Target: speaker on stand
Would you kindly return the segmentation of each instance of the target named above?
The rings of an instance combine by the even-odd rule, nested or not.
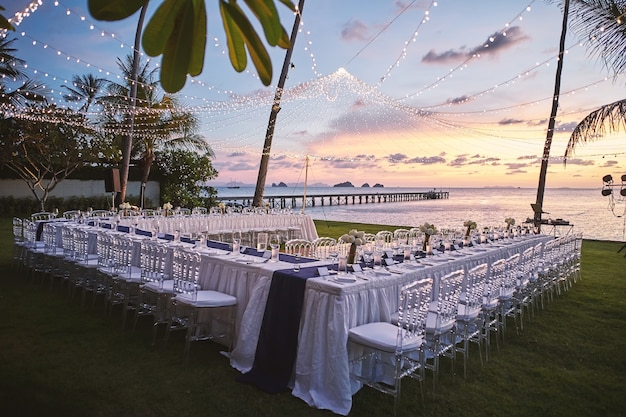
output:
[[[105,179],[105,191],[112,193],[112,201],[111,208],[115,209],[115,194],[121,191],[121,186],[119,169],[113,168],[106,172]]]

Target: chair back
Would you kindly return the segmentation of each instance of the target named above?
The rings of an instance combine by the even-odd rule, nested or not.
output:
[[[463,269],[459,269],[448,274],[439,279],[438,290],[435,300],[431,301],[427,318],[427,331],[436,332],[444,332],[453,327],[455,323],[462,286],[465,273]]]
[[[398,321],[397,323],[399,332],[397,348],[401,349],[401,343],[404,338],[410,338],[423,335],[425,331],[427,314],[432,295],[433,281],[430,277],[422,280],[416,281],[403,287],[400,294],[398,313]]]
[[[506,259],[499,259],[490,265],[488,276],[485,282],[482,301],[483,306],[496,306],[498,302],[503,281],[506,269]]]
[[[285,243],[285,253],[290,254],[295,254],[299,253],[302,256],[313,256],[313,245],[311,241],[304,239],[291,239]]]
[[[163,281],[169,279],[169,274],[166,268],[167,264],[168,250],[167,246],[152,240],[143,240],[141,244],[141,279],[142,283],[159,283],[161,286]]]
[[[387,248],[390,245],[393,240],[394,236],[393,232],[384,230],[377,233],[376,234],[376,241]]]
[[[72,230],[74,243],[74,247],[75,259],[81,262],[85,262],[89,260],[89,233],[85,230],[78,228],[73,228]],[[64,227],[64,229],[69,229],[68,227]]]
[[[207,208],[203,207],[194,207],[192,210],[192,214],[195,215],[206,215],[207,213]]]
[[[199,275],[201,259],[199,254],[190,252],[183,249],[178,248],[174,250],[172,267],[173,289],[175,294],[183,294],[191,297],[194,302],[197,298],[197,293],[200,289],[199,281]]]
[[[320,259],[327,259],[331,250],[337,243],[336,239],[329,237],[318,237],[317,239],[313,240],[312,245],[312,254],[315,258]]]
[[[488,263],[484,263],[471,268],[466,275],[464,284],[465,288],[461,295],[460,301],[460,305],[463,305],[469,311],[480,311],[483,301],[483,297],[488,270]]]
[[[50,220],[55,218],[56,217],[54,213],[46,212],[39,212],[31,215],[31,220],[34,221]]]
[[[505,269],[501,285],[500,297],[511,297],[515,291],[517,287],[517,281],[519,269],[520,258],[520,254],[518,253],[513,255],[506,259]]]
[[[41,238],[45,244],[44,249],[46,253],[55,253],[57,245],[56,242],[56,228],[53,224],[49,223],[44,223]]]
[[[107,210],[94,210],[91,212],[91,216],[94,217],[108,217],[110,214],[111,213]]]
[[[70,220],[74,220],[78,218],[76,217],[79,217],[81,212],[78,210],[69,210],[71,211],[67,211],[63,212],[63,218]]]

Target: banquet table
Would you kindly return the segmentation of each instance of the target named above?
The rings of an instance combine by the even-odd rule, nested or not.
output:
[[[351,408],[353,395],[362,386],[350,376],[347,342],[349,329],[365,323],[379,321],[390,321],[390,315],[396,311],[399,291],[403,285],[424,278],[437,280],[448,273],[461,268],[468,269],[485,262],[492,263],[554,238],[543,235],[532,235],[496,244],[489,244],[457,251],[441,256],[432,256],[413,265],[396,265],[380,275],[368,274],[351,284],[344,284],[321,278],[312,278],[307,281],[297,354],[294,385],[292,393],[313,407],[330,410],[338,414],[347,415]]]
[[[392,313],[396,312],[399,291],[404,285],[425,278],[431,278],[436,281],[448,273],[461,268],[467,270],[484,262],[491,263],[555,238],[545,235],[528,235],[516,238],[435,255],[365,273],[353,273],[354,282],[338,282],[335,275],[319,276],[319,269],[328,269],[329,261],[302,258],[300,271],[294,271],[294,257],[281,253],[278,261],[269,260],[252,248],[243,248],[241,253],[233,253],[230,244],[208,241],[206,247],[191,243],[159,240],[172,247],[180,246],[198,252],[202,258],[199,280],[201,288],[223,292],[235,296],[237,300],[233,349],[230,355],[231,365],[245,375],[256,369],[252,374],[261,377],[254,382],[261,387],[271,385],[270,391],[279,391],[283,386],[292,390],[292,394],[313,407],[330,410],[341,415],[349,414],[352,404],[352,395],[362,387],[357,381],[351,380],[347,342],[349,328],[375,321],[389,321]],[[273,360],[280,358],[280,371],[275,374],[261,367],[264,361]],[[109,233],[121,233],[136,241],[136,252],[141,249],[140,240],[151,238],[109,229]],[[90,227],[94,239],[102,228]],[[282,345],[289,346],[287,351],[281,351]],[[133,257],[138,264],[137,252]],[[277,286],[279,293],[272,295]]]

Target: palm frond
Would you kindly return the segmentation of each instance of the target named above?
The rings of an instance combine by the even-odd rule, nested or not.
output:
[[[606,66],[617,74],[626,70],[626,23],[626,1],[622,0],[574,0],[570,2],[571,8],[570,17],[571,27],[588,49],[589,55],[602,61]]]
[[[592,112],[579,122],[571,135],[564,155],[566,159],[573,154],[577,145],[582,144],[602,138],[606,133],[617,133],[622,129],[626,130],[626,99],[623,99],[603,106]]]

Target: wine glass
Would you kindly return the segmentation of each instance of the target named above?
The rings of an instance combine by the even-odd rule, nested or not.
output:
[[[232,232],[232,252],[236,254],[239,253],[240,249],[241,241],[242,237],[241,236],[241,231],[237,230]]]
[[[278,255],[280,244],[280,235],[278,234],[272,234],[270,237],[269,243],[271,248],[271,258],[273,262],[278,261]]]
[[[331,260],[331,265],[332,269],[331,269],[330,273],[337,273],[334,269],[334,265],[337,263],[337,259],[339,255],[339,251],[338,250],[337,245],[330,245],[329,248],[328,255]]]

